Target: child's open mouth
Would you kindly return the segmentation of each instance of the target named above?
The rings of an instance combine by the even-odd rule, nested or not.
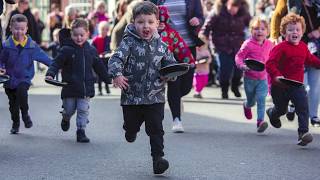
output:
[[[292,40],[297,40],[298,38],[298,36],[296,35],[292,35]]]
[[[143,34],[145,37],[149,36],[150,32],[149,30],[143,30]]]

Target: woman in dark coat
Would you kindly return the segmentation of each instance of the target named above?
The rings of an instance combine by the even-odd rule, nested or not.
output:
[[[231,79],[231,89],[236,97],[241,97],[239,90],[240,82],[242,75],[242,71],[235,66],[235,56],[245,38],[245,28],[248,27],[251,17],[248,11],[248,5],[245,0],[217,0],[215,6],[214,13],[209,16],[206,20],[205,24],[199,34],[207,40],[211,34],[212,41],[219,56],[220,62],[220,79],[219,79],[222,92],[222,99],[228,99],[228,91]]]

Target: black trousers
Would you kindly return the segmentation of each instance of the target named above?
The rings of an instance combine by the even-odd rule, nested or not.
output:
[[[173,120],[177,117],[181,120],[180,118],[181,116],[181,98],[186,95],[191,91],[193,82],[194,70],[195,69],[190,69],[187,73],[183,75],[178,77],[176,81],[169,81],[168,84],[168,88],[167,93],[168,103],[172,114]],[[193,56],[196,57],[196,47],[189,47],[190,50]]]
[[[20,83],[17,88],[13,89],[5,88],[5,91],[8,97],[9,101],[9,109],[11,114],[11,118],[13,122],[13,126],[18,127],[19,127],[20,121],[20,117],[19,115],[20,111],[18,110],[21,110],[22,119],[24,120],[28,118],[28,112],[29,108],[28,103],[28,92],[30,85],[27,83]]]
[[[289,100],[293,103],[295,107],[295,111],[298,117],[298,132],[300,132],[304,133],[309,131],[308,125],[309,123],[309,115],[308,100],[307,93],[304,86],[298,87],[287,88],[287,89],[279,87],[272,85],[271,88],[271,94],[273,101],[274,105],[271,116],[274,118],[277,118],[287,113],[287,111]]]
[[[135,134],[140,131],[140,128],[143,122],[145,122],[145,130],[150,139],[151,151],[151,157],[161,157],[165,155],[163,151],[164,147],[164,140],[163,138],[164,134],[162,122],[164,118],[164,103],[159,104],[143,105],[122,105],[123,110],[123,114],[124,120],[123,128],[127,133],[131,134]]]

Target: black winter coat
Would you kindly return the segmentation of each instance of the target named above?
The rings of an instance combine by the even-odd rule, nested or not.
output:
[[[62,88],[61,97],[64,98],[79,98],[92,97],[95,95],[94,84],[96,79],[93,70],[104,80],[107,81],[108,77],[107,71],[105,67],[102,62],[98,59],[98,55],[96,49],[87,42],[81,47],[70,41],[64,43],[62,47],[58,52],[58,55],[54,59],[54,63],[49,67],[46,76],[54,77],[58,73],[59,69],[62,69],[62,81],[69,83]]]

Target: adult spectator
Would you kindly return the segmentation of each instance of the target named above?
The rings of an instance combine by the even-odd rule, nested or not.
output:
[[[192,53],[193,57],[196,57],[196,47],[204,44],[198,37],[198,33],[200,29],[204,22],[204,19],[201,1],[199,0],[150,0],[158,5],[163,5],[167,7],[169,12],[170,20],[170,24],[180,35],[186,43]],[[186,95],[191,91],[192,87],[193,77],[194,73],[194,69],[190,69],[187,73],[183,75],[178,77],[176,81],[172,82],[168,82],[168,87],[167,96],[170,109],[172,114],[173,120],[173,126],[172,128],[173,132],[185,132],[182,125],[181,114],[181,106],[183,106],[181,102],[181,98]]]
[[[50,32],[50,40],[53,41],[53,31],[56,29],[60,29],[62,28],[63,20],[63,13],[62,13],[57,5],[58,4],[53,3],[51,6],[51,11],[48,16],[48,20],[47,20]]]
[[[220,73],[219,78],[222,94],[222,99],[229,99],[228,93],[231,79],[231,89],[236,97],[241,97],[241,94],[239,90],[240,82],[242,75],[242,71],[235,66],[235,55],[239,49],[245,38],[244,30],[248,27],[251,17],[248,10],[248,3],[244,0],[217,0],[215,3],[215,8],[213,13],[209,16],[204,25],[200,35],[206,42],[210,35],[211,35],[214,46],[216,51],[219,56],[220,62]]]

